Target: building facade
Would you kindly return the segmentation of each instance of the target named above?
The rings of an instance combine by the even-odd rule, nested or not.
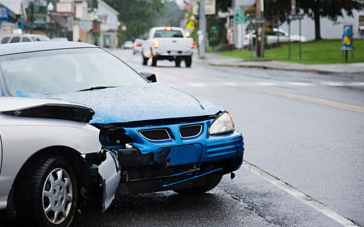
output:
[[[0,37],[11,34],[18,33],[23,33],[44,34],[51,38],[60,37],[66,37],[68,40],[85,42],[106,47],[114,48],[118,46],[117,34],[119,23],[118,16],[118,12],[101,0],[0,0]]]

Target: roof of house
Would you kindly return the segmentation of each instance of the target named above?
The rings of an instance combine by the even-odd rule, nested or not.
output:
[[[24,0],[0,0],[0,4],[4,5],[5,6],[11,11],[16,14],[22,14],[22,6],[21,8],[22,2]]]
[[[118,12],[113,8],[103,1],[102,0],[98,0],[98,3],[101,3],[102,5],[113,13],[117,15],[119,15],[119,12]]]

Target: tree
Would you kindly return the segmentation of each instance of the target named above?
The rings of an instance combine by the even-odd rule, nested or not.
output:
[[[232,0],[216,0],[216,4],[217,12],[219,11],[226,12],[228,8],[231,8],[232,6]]]
[[[230,8],[232,7],[232,0],[216,0],[216,14],[214,15],[207,15],[207,29],[209,41],[210,45],[216,45],[221,44],[226,42],[226,29],[225,25],[226,21],[226,18],[219,18],[217,14],[219,11],[224,12],[225,12]]]
[[[307,15],[312,18],[315,22],[315,39],[318,40],[322,39],[320,31],[320,21],[321,17],[325,17],[330,19],[336,21],[339,16],[343,16],[343,12],[346,12],[348,16],[353,16],[353,10],[360,10],[364,9],[364,0],[296,0],[296,8],[299,13],[300,9],[305,15]],[[270,20],[276,20],[278,17],[281,22],[287,21],[289,15],[291,11],[291,0],[265,0],[265,17]]]
[[[120,13],[119,18],[122,22],[127,28],[127,30],[123,32],[123,40],[133,40],[146,32],[157,23],[158,19],[164,14],[163,9],[164,4],[162,0],[105,0],[106,3]]]
[[[344,10],[348,16],[353,16],[353,9],[359,10],[364,9],[364,0],[314,0],[306,1],[301,0],[297,2],[297,7],[303,10],[304,13],[310,17],[315,20],[315,39],[318,40],[322,39],[320,31],[320,17],[326,17],[332,20],[336,21],[338,16],[343,16]]]
[[[181,22],[183,19],[186,12],[185,10],[180,9],[176,2],[174,1],[169,1],[165,3],[163,11],[166,13],[160,18],[158,22],[158,26],[168,26],[179,27]]]

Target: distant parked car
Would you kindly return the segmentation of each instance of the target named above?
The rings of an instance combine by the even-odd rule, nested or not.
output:
[[[1,44],[13,43],[24,42],[29,42],[46,41],[50,41],[50,40],[47,36],[43,35],[33,34],[24,34],[20,35],[12,35],[4,36],[1,40]]]
[[[271,32],[269,32],[266,34],[267,38],[267,43],[270,44],[277,43],[278,41],[281,43],[285,43],[289,41],[289,34],[283,30],[281,29],[274,28]],[[291,35],[290,37],[290,41],[293,42],[297,42],[302,41],[300,42],[305,42],[308,40],[303,36],[295,35]],[[250,44],[250,34],[244,35],[243,46],[249,46]],[[256,36],[254,31],[252,34],[253,38],[254,40]]]
[[[131,41],[125,41],[123,45],[123,48],[126,49],[132,49],[133,47],[133,42]]]
[[[136,55],[134,54],[139,53],[141,52],[142,44],[144,41],[145,40],[140,39],[136,39],[133,44],[133,54]]]

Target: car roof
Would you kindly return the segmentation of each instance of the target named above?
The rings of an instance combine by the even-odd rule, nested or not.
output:
[[[165,30],[167,28],[171,28],[173,30],[183,30],[183,29],[179,27],[174,27],[167,26],[163,27],[155,27],[151,29],[156,30]]]
[[[41,37],[47,37],[46,35],[38,34],[22,33],[24,34],[15,34],[5,35],[2,37],[15,37],[13,36],[21,37],[26,36]]]
[[[54,42],[48,41],[50,42],[25,42],[21,43],[1,44],[0,47],[0,56],[16,54],[31,52],[43,51],[52,50],[68,49],[81,48],[98,48],[95,46],[87,43],[77,42]]]

